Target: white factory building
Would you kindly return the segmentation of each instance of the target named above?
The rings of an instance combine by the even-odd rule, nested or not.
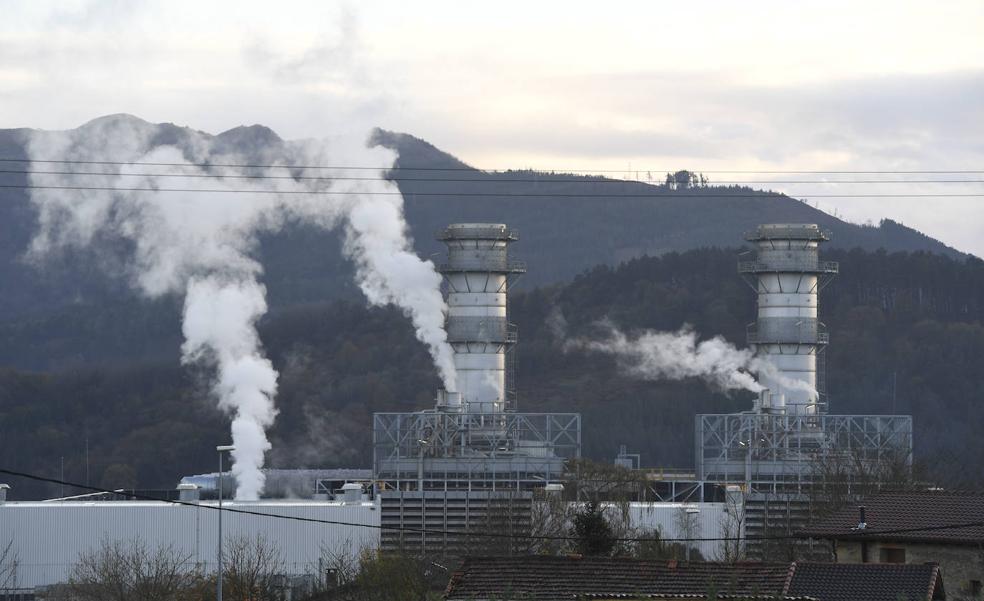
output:
[[[187,505],[161,501],[52,500],[36,502],[0,502],[0,551],[9,547],[8,556],[16,559],[16,573],[8,588],[26,591],[67,582],[82,554],[98,551],[104,543],[140,543],[151,551],[168,547],[188,560],[188,569],[214,574],[217,565],[218,517],[216,501],[204,501]],[[380,545],[380,502],[360,499],[351,501],[293,500],[225,501],[222,508],[252,513],[223,512],[223,538],[229,546],[231,541],[260,538],[279,555],[284,577],[324,578],[334,556],[345,555],[354,558],[362,551],[375,551]],[[724,537],[728,516],[726,503],[703,503],[635,502],[626,506],[631,535],[642,536],[658,531],[663,539]],[[722,543],[715,541],[693,542],[692,547],[708,559],[719,557]],[[348,524],[323,524],[312,521],[282,519],[268,516],[283,516]]]
[[[37,587],[67,582],[75,565],[84,553],[97,551],[105,542],[140,543],[151,551],[167,547],[187,558],[189,570],[197,569],[205,573],[214,573],[217,565],[218,524],[217,501],[204,501],[187,505],[154,501],[71,501],[0,502],[0,551],[9,547],[8,555],[16,564],[16,574],[7,588],[32,590]],[[376,502],[366,501],[263,500],[249,502],[225,501],[222,508],[255,512],[246,514],[223,511],[223,538],[227,545],[238,539],[255,540],[259,537],[278,554],[286,576],[317,576],[326,570],[324,559],[333,553],[357,554],[363,549],[374,549],[378,546],[380,515]],[[280,516],[347,523],[356,525],[323,524],[312,521],[287,520],[268,516]]]

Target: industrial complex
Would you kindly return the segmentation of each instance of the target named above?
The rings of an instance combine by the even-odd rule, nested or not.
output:
[[[326,578],[326,557],[377,549],[456,558],[478,547],[482,532],[529,534],[544,503],[577,504],[580,499],[563,489],[573,460],[581,459],[581,431],[592,427],[576,413],[524,413],[515,392],[513,351],[520,334],[508,318],[508,292],[514,280],[525,272],[525,265],[510,258],[510,247],[520,236],[504,223],[451,224],[437,235],[447,246],[447,259],[438,266],[447,286],[447,337],[454,351],[457,390],[436,390],[434,405],[414,412],[374,414],[371,426],[373,457],[371,470],[271,470],[267,495],[310,492],[302,499],[270,498],[252,502],[226,501],[223,506],[248,512],[227,514],[227,536],[263,537],[283,553],[285,579]],[[695,414],[694,472],[672,475],[646,469],[623,450],[616,463],[639,474],[648,492],[627,501],[627,520],[631,533],[658,531],[665,537],[713,538],[764,534],[781,524],[787,531],[810,512],[811,490],[831,473],[830,465],[854,467],[835,471],[849,488],[855,476],[869,478],[887,463],[907,469],[912,463],[912,417],[897,415],[835,415],[828,412],[823,351],[832,340],[819,318],[820,293],[840,267],[821,258],[820,246],[829,236],[814,224],[770,224],[747,234],[755,256],[741,257],[737,268],[758,296],[758,318],[748,329],[748,345],[772,368],[758,373],[763,389],[749,411],[733,414]],[[150,545],[171,545],[184,550],[200,570],[214,570],[217,539],[217,473],[183,478],[179,504],[162,501],[112,500],[108,494],[35,502],[8,502],[0,489],[0,550],[8,541],[19,557],[16,588],[31,589],[65,582],[78,555],[108,539],[138,538]],[[705,558],[716,558],[720,543],[706,540],[692,545]],[[754,558],[757,546],[750,543],[747,554]]]

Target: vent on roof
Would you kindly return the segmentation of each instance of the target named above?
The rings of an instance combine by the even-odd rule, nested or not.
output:
[[[854,528],[851,529],[857,531],[866,530],[866,509],[863,505],[858,507],[859,513],[859,520],[858,525]]]

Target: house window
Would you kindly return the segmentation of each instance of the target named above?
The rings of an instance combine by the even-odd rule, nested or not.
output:
[[[880,555],[879,559],[881,563],[905,563],[906,559],[905,548],[900,548],[882,547],[880,550]]]

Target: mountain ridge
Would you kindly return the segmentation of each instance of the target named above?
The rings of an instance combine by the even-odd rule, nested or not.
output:
[[[483,172],[414,135],[375,129],[368,141],[397,151],[396,168],[388,173],[405,196],[405,213],[416,252],[423,257],[440,256],[445,249],[432,235],[452,222],[505,222],[523,234],[523,254],[530,271],[519,283],[519,289],[567,281],[597,264],[615,265],[634,258],[705,247],[732,247],[742,243],[742,234],[763,222],[814,222],[834,233],[829,247],[934,252],[960,259],[967,255],[900,223],[886,219],[876,227],[850,224],[782,194],[741,187],[720,187],[672,189],[668,186],[610,180],[596,176],[519,171]],[[0,173],[0,183],[16,187],[0,189],[0,218],[5,234],[0,240],[0,281],[6,282],[0,300],[0,321],[69,308],[74,302],[105,303],[135,297],[124,281],[106,274],[100,266],[107,258],[95,247],[48,259],[42,267],[27,264],[22,257],[37,227],[36,211],[28,197],[26,174]],[[261,236],[256,254],[263,264],[272,308],[336,298],[355,300],[361,295],[352,282],[353,266],[342,256],[339,232],[324,232],[300,223],[279,234]],[[235,127],[215,135],[202,133],[225,151],[234,152],[252,164],[265,164],[274,151],[289,143],[267,126],[256,124]],[[76,129],[82,133],[108,125],[144,131],[152,146],[177,145],[191,162],[199,162],[189,138],[194,129],[169,123],[153,124],[128,114],[101,116]],[[28,135],[44,135],[46,131],[23,129],[0,130],[0,158],[25,160]]]

